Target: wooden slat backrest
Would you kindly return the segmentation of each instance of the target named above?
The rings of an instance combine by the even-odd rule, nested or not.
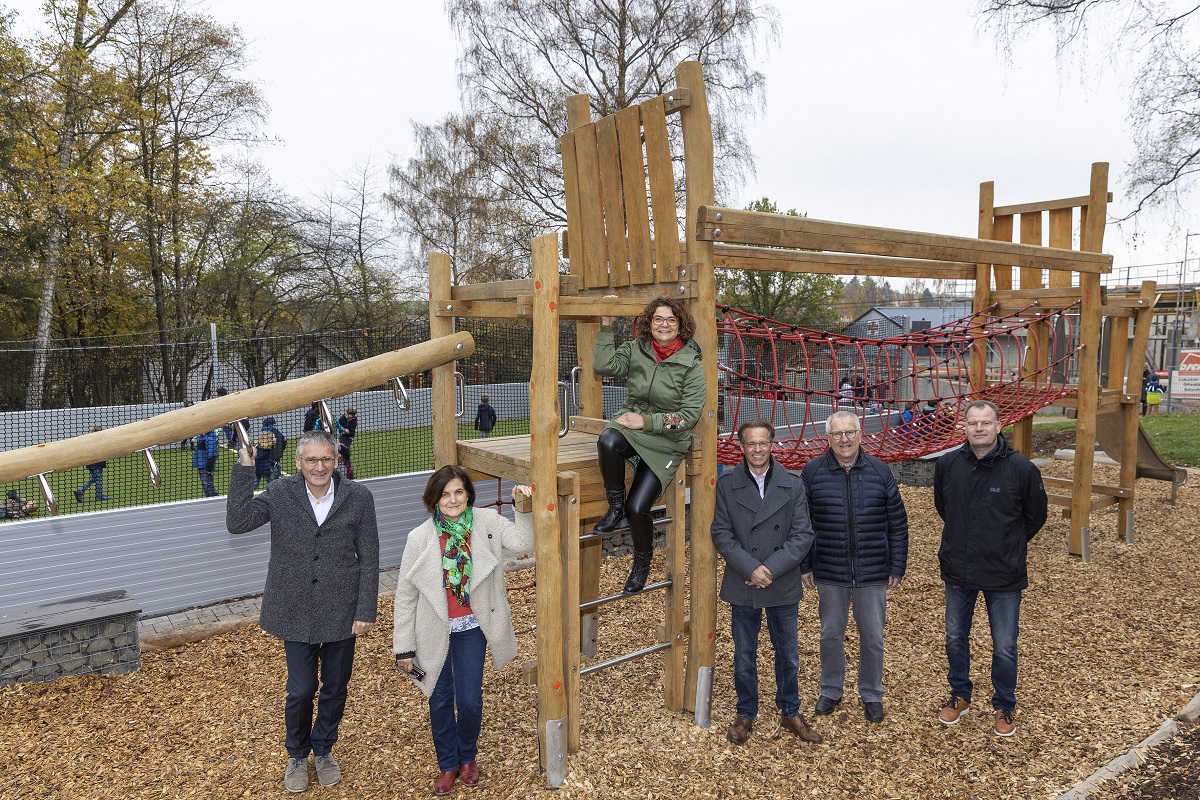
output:
[[[661,95],[613,115],[575,128],[561,138],[571,271],[582,276],[584,288],[619,287],[676,281],[681,258],[677,201],[664,101]]]

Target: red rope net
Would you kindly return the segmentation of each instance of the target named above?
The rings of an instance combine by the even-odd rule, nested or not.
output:
[[[1072,393],[1073,358],[1079,350],[1071,308],[1043,310],[1034,303],[1019,311],[998,316],[991,308],[928,329],[879,338],[826,333],[772,320],[724,306],[718,306],[721,436],[718,442],[718,462],[729,466],[742,461],[735,435],[739,422],[756,418],[768,419],[776,426],[775,460],[794,470],[826,450],[824,422],[834,410],[851,410],[860,417],[864,449],[887,462],[894,462],[931,454],[964,443],[961,422],[967,406],[976,399],[989,399],[1000,408],[1002,424],[1011,424]],[[983,390],[971,393],[968,368],[974,358],[984,358],[986,381]]]

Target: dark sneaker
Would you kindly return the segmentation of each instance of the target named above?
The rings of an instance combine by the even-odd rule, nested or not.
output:
[[[949,700],[943,705],[938,715],[938,719],[943,725],[952,726],[958,724],[962,717],[969,712],[969,702],[962,698],[954,696],[951,696]]]
[[[289,757],[284,779],[284,786],[287,791],[294,793],[304,792],[308,788],[309,782],[308,762],[307,758],[301,758]]]
[[[97,495],[96,498],[97,501],[107,501],[112,500],[112,497],[107,495]]]
[[[863,701],[864,713],[867,720],[873,723],[878,723],[882,722],[885,716],[883,707],[881,702]]]
[[[331,754],[319,755],[314,754],[313,761],[318,781],[322,787],[330,787],[336,785],[342,778],[340,767],[334,758]]]
[[[815,715],[823,716],[832,714],[836,707],[840,704],[840,700],[834,700],[826,696],[821,695],[816,703],[814,711]]]
[[[77,502],[83,502],[83,493],[79,490],[75,490],[73,493],[75,498]]]
[[[1015,734],[1016,727],[1013,711],[1000,709],[995,712],[995,718],[994,733],[999,736],[1005,737],[1009,737]]]

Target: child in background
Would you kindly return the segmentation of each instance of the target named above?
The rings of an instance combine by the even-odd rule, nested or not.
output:
[[[94,485],[96,501],[103,501],[112,500],[110,496],[104,494],[102,486],[103,480],[103,471],[106,466],[107,461],[99,461],[86,465],[89,475],[87,481],[73,493],[77,502],[83,502],[83,496],[87,489]],[[104,430],[102,426],[97,425],[92,428],[93,433]]]

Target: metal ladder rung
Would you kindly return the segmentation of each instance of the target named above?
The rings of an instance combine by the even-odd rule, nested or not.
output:
[[[641,650],[637,651],[586,667],[580,670],[580,675],[586,675],[628,661],[648,655],[671,647],[673,643],[667,642],[657,644]]]
[[[625,526],[608,532],[598,533],[593,532],[579,537],[581,543],[605,538],[629,532],[629,527]],[[671,517],[660,517],[652,520],[653,525],[656,529],[673,521]]]
[[[666,580],[659,582],[650,584],[645,586],[640,592],[629,594],[622,592],[581,603],[579,607],[580,612],[588,612],[608,603],[624,599],[636,597],[646,592],[660,589],[664,589],[672,585],[672,580]]]

